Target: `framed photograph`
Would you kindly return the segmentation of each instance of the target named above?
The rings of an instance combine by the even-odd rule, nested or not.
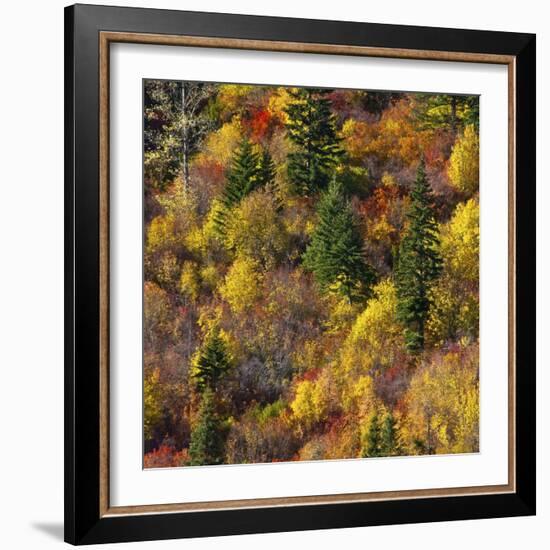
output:
[[[66,327],[65,340],[65,540],[82,544],[529,515],[535,514],[535,35],[526,34],[80,5],[65,8],[66,133],[65,146]]]

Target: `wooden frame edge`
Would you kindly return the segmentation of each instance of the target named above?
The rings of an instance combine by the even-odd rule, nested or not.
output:
[[[429,498],[443,498],[447,497],[492,495],[499,494],[514,494],[514,489],[509,484],[503,485],[457,488],[378,492],[366,493],[355,493],[291,497],[269,498],[183,503],[109,507],[102,517],[112,517],[132,515],[144,515],[164,513],[201,512],[216,510],[221,511],[226,510],[302,506],[315,506],[319,505],[359,503],[396,500],[407,500]]]
[[[99,220],[100,240],[99,269],[100,302],[100,439],[99,506],[99,514],[102,518],[109,510],[110,495],[109,460],[110,441],[109,436],[110,417],[109,412],[110,395],[109,386],[109,329],[110,317],[109,277],[110,269],[109,265],[110,257],[109,245],[110,241],[109,228],[109,120],[109,84],[110,80],[109,41],[100,38],[99,57],[100,61],[99,96],[99,113],[100,117],[99,138],[100,163],[99,200]]]
[[[104,41],[108,43],[112,42],[175,46],[181,46],[215,48],[225,48],[241,50],[267,51],[356,56],[383,57],[403,59],[430,60],[506,64],[512,63],[515,57],[511,55],[460,52],[362,46],[277,41],[183,35],[177,35],[107,31],[100,31],[100,44]]]
[[[259,40],[105,31],[99,31],[99,107],[100,129],[99,133],[100,169],[99,193],[100,204],[100,427],[99,518],[151,514],[263,508],[287,506],[337,504],[394,500],[501,494],[516,493],[516,425],[515,414],[516,392],[516,343],[515,292],[516,272],[515,223],[516,179],[515,142],[516,122],[515,118],[516,56],[510,55],[452,52],[434,50],[424,50]],[[509,352],[508,369],[509,382],[508,387],[509,416],[508,421],[508,484],[502,485],[362,493],[253,499],[111,507],[109,497],[109,240],[109,55],[111,42],[160,45],[290,52],[443,61],[486,63],[506,65],[508,69],[508,271]]]
[[[516,217],[516,80],[516,61],[515,57],[507,64],[508,68],[508,378],[508,436],[509,440],[508,449],[508,483],[516,492],[516,365],[517,361],[516,352]]]

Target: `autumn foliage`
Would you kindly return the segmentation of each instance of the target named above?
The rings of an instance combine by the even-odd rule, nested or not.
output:
[[[146,468],[473,452],[479,451],[479,161],[478,99],[474,97],[382,92],[146,81],[144,121],[144,239],[143,336],[144,464]]]

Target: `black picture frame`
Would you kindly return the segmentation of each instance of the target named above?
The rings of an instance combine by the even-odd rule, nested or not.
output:
[[[74,544],[84,544],[287,531],[534,515],[536,494],[535,344],[535,137],[536,133],[535,86],[536,35],[528,34],[344,22],[82,5],[65,8],[65,541]],[[515,176],[517,183],[515,198],[516,283],[515,288],[516,345],[515,416],[515,491],[511,493],[377,501],[111,516],[100,515],[100,352],[98,343],[100,338],[99,145],[99,36],[101,31],[198,36],[265,41],[331,44],[394,49],[507,55],[515,57]]]

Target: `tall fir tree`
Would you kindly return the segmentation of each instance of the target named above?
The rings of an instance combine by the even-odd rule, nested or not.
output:
[[[326,90],[319,90],[302,88],[289,92],[294,100],[285,108],[288,119],[286,126],[289,139],[297,149],[288,155],[288,176],[298,193],[307,196],[314,194],[319,190],[325,189],[329,183],[335,167],[342,155],[336,130],[335,118],[331,111],[331,102],[326,96]]]
[[[258,171],[258,181],[259,185],[266,186],[270,185],[274,182],[275,176],[275,165],[271,156],[268,150],[264,149],[261,154],[259,158]]]
[[[398,301],[397,308],[397,316],[405,328],[404,334],[407,348],[413,354],[420,352],[424,348],[425,334],[425,325],[431,304],[430,291],[434,281],[439,277],[442,267],[442,259],[439,252],[439,232],[434,213],[434,196],[426,176],[424,160],[421,160],[417,172],[415,183],[411,192],[411,204],[407,215],[409,222],[407,230],[400,244],[396,273],[396,281]]]
[[[303,256],[304,267],[312,272],[322,292],[332,292],[337,293],[347,298],[349,302],[363,300],[370,295],[375,276],[374,271],[366,261],[363,251],[363,241],[356,224],[351,206],[344,192],[342,183],[334,178],[329,186],[328,190],[323,194],[318,204],[318,223],[310,243]]]
[[[361,453],[363,458],[370,457],[376,457],[383,456],[381,446],[382,442],[380,424],[378,412],[376,409],[375,412],[370,416],[368,429]]]
[[[222,203],[228,209],[237,204],[245,197],[260,185],[260,158],[258,154],[254,149],[251,142],[245,137],[241,142],[233,158],[231,168],[227,177],[227,182],[223,194]]]
[[[207,390],[213,390],[218,381],[231,367],[231,358],[224,341],[219,332],[218,328],[214,327],[207,334],[202,344],[193,357],[191,365],[191,377],[197,391],[203,393]]]
[[[252,144],[248,138],[243,138],[233,158],[231,168],[227,176],[227,181],[221,199],[221,207],[216,214],[215,223],[219,233],[224,234],[230,215],[231,209],[257,188],[273,183],[275,175],[275,165],[269,152],[265,149],[260,153],[256,152]]]
[[[396,420],[392,412],[390,410],[383,419],[381,430],[381,456],[397,456],[401,454],[401,448],[397,424]]]
[[[205,465],[214,465],[223,463],[224,459],[224,451],[225,435],[224,424],[216,412],[215,407],[214,395],[211,389],[206,389],[202,396],[197,422],[191,432],[189,449],[190,465],[194,466]]]

